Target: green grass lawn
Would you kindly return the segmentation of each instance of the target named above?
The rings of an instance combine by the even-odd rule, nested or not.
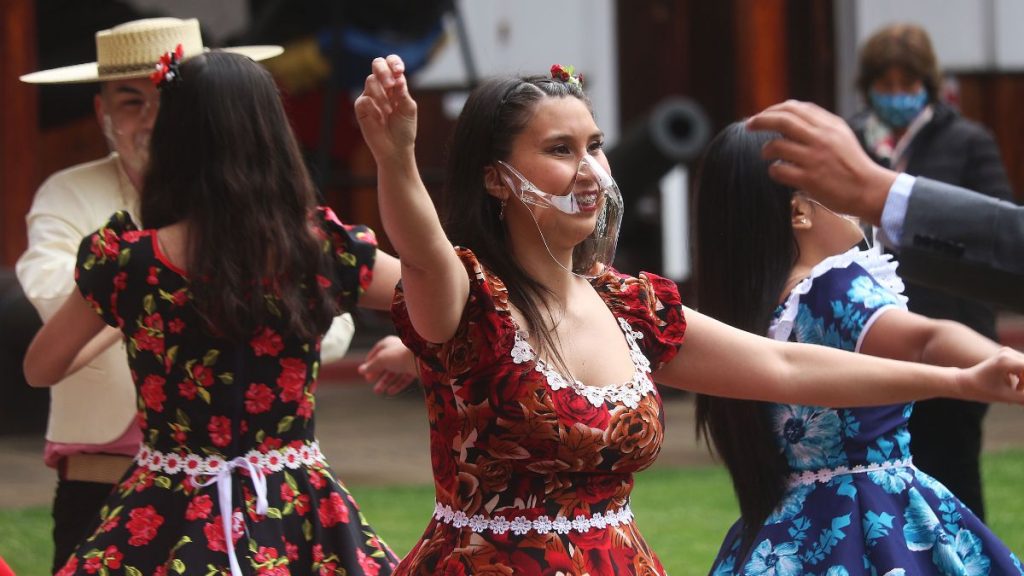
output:
[[[723,536],[736,517],[737,511],[727,474],[720,468],[652,470],[639,474],[632,505],[639,526],[672,575],[706,574]],[[426,525],[433,508],[433,488],[428,486],[404,487],[350,486],[369,520],[399,555],[406,553],[415,542]],[[1024,552],[1024,499],[1020,495],[1020,486],[1024,476],[1024,449],[986,455],[982,461],[990,526],[1013,551]],[[52,548],[49,539],[50,521],[46,507],[36,507],[18,510],[0,510],[0,552],[19,576],[33,576],[47,573]]]

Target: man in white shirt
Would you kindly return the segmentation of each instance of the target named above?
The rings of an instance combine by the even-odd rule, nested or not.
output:
[[[27,218],[29,247],[17,262],[16,271],[24,292],[46,322],[75,289],[74,272],[78,248],[82,238],[101,227],[115,211],[127,210],[138,223],[139,192],[148,158],[149,139],[159,107],[159,93],[149,77],[161,54],[178,43],[192,46],[191,54],[203,50],[198,21],[158,18],[129,22],[96,34],[98,62],[38,72],[21,77],[25,82],[50,84],[97,82],[100,89],[94,99],[95,115],[111,151],[107,157],[63,170],[49,177],[38,190]],[[53,507],[54,571],[58,570],[80,540],[88,535],[102,504],[130,464],[142,439],[140,430],[135,424],[136,392],[117,330],[109,327],[97,337],[116,342],[79,371],[52,388],[44,461],[58,471],[59,479]],[[344,356],[354,330],[350,315],[338,316],[322,343],[322,361],[326,363]],[[259,60],[281,53],[279,46],[228,48]]]

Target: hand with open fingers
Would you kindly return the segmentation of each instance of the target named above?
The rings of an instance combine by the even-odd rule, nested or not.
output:
[[[995,355],[972,367],[961,371],[960,382],[964,399],[982,402],[997,402],[1017,404],[1024,404],[1024,354],[1008,347],[1003,347]]]
[[[359,373],[369,382],[374,383],[374,392],[383,395],[396,395],[416,380],[417,374],[414,356],[410,350],[404,346],[399,338],[395,336],[386,336],[380,340],[372,347],[365,360],[358,368]]]
[[[374,58],[371,67],[371,73],[366,79],[363,91],[355,103],[356,116],[365,140],[378,163],[405,153],[411,154],[415,140],[417,117],[417,105],[410,95],[404,64],[398,55],[390,55],[385,58]]]
[[[783,136],[764,145],[763,156],[767,159],[777,161],[768,169],[771,177],[784,184],[805,192],[836,211],[860,216],[877,224],[889,189],[897,174],[877,165],[863,150],[855,135],[843,119],[812,103],[791,100],[771,106],[748,120],[747,129],[775,131]]]

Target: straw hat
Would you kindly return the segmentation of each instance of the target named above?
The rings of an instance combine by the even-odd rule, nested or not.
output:
[[[96,33],[97,62],[61,67],[32,73],[19,77],[22,81],[35,84],[54,84],[94,82],[148,77],[152,72],[161,55],[174,49],[179,43],[183,46],[185,60],[209,50],[203,46],[198,19],[183,19],[163,17],[132,21]],[[241,54],[258,61],[274,57],[284,51],[279,45],[227,47],[220,50]]]

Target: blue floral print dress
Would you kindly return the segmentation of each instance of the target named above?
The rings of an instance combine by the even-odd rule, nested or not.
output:
[[[319,360],[319,341],[289,335],[271,296],[267,298],[272,318],[245,343],[233,343],[209,333],[191,300],[191,280],[162,254],[154,230],[138,230],[126,212],[119,212],[102,228],[82,242],[76,272],[77,287],[107,323],[123,331],[130,369],[138,391],[138,424],[145,439],[133,463],[104,505],[91,533],[68,560],[57,576],[86,574],[139,576],[180,574],[388,576],[398,559],[377,536],[321,454],[314,432],[315,393]],[[315,281],[345,309],[351,309],[371,279],[376,243],[369,228],[342,225],[329,209],[318,209],[309,220],[324,252],[333,256],[331,269]]]
[[[740,520],[730,529],[711,571],[711,575],[778,576],[816,575],[839,576],[859,574],[896,576],[927,575],[1024,575],[1020,561],[980,520],[940,483],[913,466],[907,422],[914,404],[836,410],[810,406],[774,404],[769,406],[778,446],[791,468],[787,492],[743,556],[739,557],[742,534]],[[902,283],[895,273],[895,264],[877,251],[854,250],[823,260],[778,309],[770,330],[772,338],[824,345],[856,352],[873,322],[887,309],[906,309]]]

